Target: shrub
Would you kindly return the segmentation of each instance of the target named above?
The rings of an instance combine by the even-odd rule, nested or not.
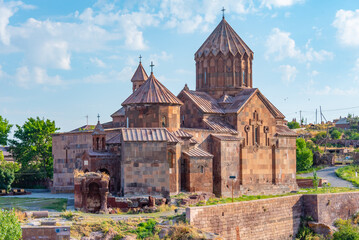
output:
[[[300,171],[306,170],[310,168],[313,164],[313,155],[312,151],[308,148],[307,148],[305,140],[301,138],[298,138],[296,141],[297,150],[296,148],[297,163],[297,170]]]
[[[155,220],[151,219],[150,219],[145,222],[142,222],[138,224],[138,227],[135,232],[136,232],[138,238],[142,239],[146,238],[151,237],[154,235],[155,231],[155,227],[157,223]]]
[[[333,240],[359,240],[359,231],[358,227],[352,225],[351,220],[342,220],[340,219],[335,222],[335,225],[339,230],[333,234]]]
[[[295,129],[300,128],[300,124],[298,122],[292,121],[293,122],[288,122],[287,125],[290,129]]]
[[[1,225],[0,230],[0,240],[8,240],[21,239],[22,235],[22,232],[20,223],[15,213],[15,211],[9,211],[0,209],[0,221]]]
[[[313,185],[316,190],[318,189],[319,181],[319,179],[318,179],[316,171],[314,171],[313,174]]]
[[[7,168],[0,167],[0,189],[5,189],[6,191],[10,191],[11,187],[11,185],[13,182],[15,178],[14,172],[11,169]]]

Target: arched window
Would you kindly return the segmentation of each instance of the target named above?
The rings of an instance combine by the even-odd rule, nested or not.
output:
[[[96,141],[96,150],[99,150],[99,138],[97,136]]]
[[[245,76],[245,71],[243,71],[242,74],[242,78],[243,86],[247,85],[246,84],[246,79],[245,81],[246,74]]]
[[[204,85],[208,84],[207,83],[207,75],[206,70],[205,68],[204,75]]]
[[[102,141],[102,150],[105,150],[106,146],[105,145],[105,138],[103,136]]]
[[[183,114],[182,116],[182,126],[184,126],[185,120],[185,116]]]
[[[129,118],[127,116],[126,121],[126,127],[129,128]]]
[[[200,173],[204,173],[204,166],[200,166]]]
[[[174,168],[174,164],[175,166],[174,161],[175,163],[174,158],[174,152],[171,150],[169,150],[168,153],[168,160],[169,166],[170,168]]]
[[[166,116],[162,116],[162,127],[167,127],[167,125]]]

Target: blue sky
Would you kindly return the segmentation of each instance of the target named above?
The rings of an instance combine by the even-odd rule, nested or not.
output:
[[[195,89],[195,69],[194,54],[221,19],[221,9],[224,5],[226,19],[254,52],[253,73],[253,84],[286,115],[288,120],[299,116],[299,110],[309,123],[315,121],[315,109],[322,105],[324,115],[328,120],[351,113],[359,114],[359,2],[355,0],[328,1],[300,0],[208,0],[104,1],[72,1],[68,0],[56,1],[43,0],[29,1],[0,1],[0,114],[14,124],[23,124],[27,118],[38,116],[55,120],[61,131],[67,131],[86,124],[85,115],[89,115],[89,124],[95,124],[99,112],[102,122],[111,121],[110,115],[120,108],[121,104],[132,91],[130,80],[137,66],[139,54],[148,73],[151,60],[155,63],[154,74],[174,95],[179,93],[186,82],[191,89]]]

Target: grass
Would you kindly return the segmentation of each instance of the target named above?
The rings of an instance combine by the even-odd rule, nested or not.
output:
[[[325,168],[326,167],[328,166],[322,165],[318,166],[315,167],[313,165],[312,167],[306,170],[301,171],[297,171],[297,174],[302,174],[311,173],[311,172],[320,170]]]
[[[306,177],[298,176],[297,174],[296,179],[312,179],[313,181],[314,177],[312,176]],[[319,176],[318,179],[321,179]]]
[[[357,178],[355,175],[355,166],[353,165],[349,165],[347,166],[346,166],[339,168],[335,171],[336,175],[341,178],[352,183],[353,183],[354,186],[359,187],[359,173]]]
[[[245,195],[233,199],[233,202],[237,202],[248,201],[263,199],[275,198],[280,197],[296,195],[301,194],[318,194],[333,193],[350,192],[355,191],[359,191],[359,190],[350,188],[340,187],[323,187],[318,189],[312,188],[305,188],[300,190],[302,191],[299,192],[274,195],[263,195],[249,196]],[[211,198],[206,202],[202,201],[192,206],[199,206],[212,205],[230,203],[232,202],[232,198]]]
[[[53,199],[55,198],[28,198],[8,197],[0,197],[0,208],[9,209],[13,208],[23,210],[49,210],[62,211],[66,210],[67,204],[67,199],[59,198]]]

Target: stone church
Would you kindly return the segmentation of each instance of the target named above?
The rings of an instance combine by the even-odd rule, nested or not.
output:
[[[194,55],[196,66],[196,90],[191,90],[185,85],[182,91],[176,96],[171,92],[157,79],[152,71],[148,77],[141,61],[131,80],[133,92],[122,104],[121,108],[111,115],[113,121],[106,123],[98,122],[96,126],[87,125],[65,133],[56,133],[53,137],[54,177],[52,192],[72,192],[74,188],[74,170],[106,172],[110,177],[109,189],[112,194],[119,196],[168,196],[182,192],[210,192],[223,197],[231,196],[232,188],[235,196],[242,194],[268,194],[288,192],[296,189],[296,134],[287,127],[285,117],[257,88],[253,88],[252,70],[253,52],[232,28],[224,18]]]

